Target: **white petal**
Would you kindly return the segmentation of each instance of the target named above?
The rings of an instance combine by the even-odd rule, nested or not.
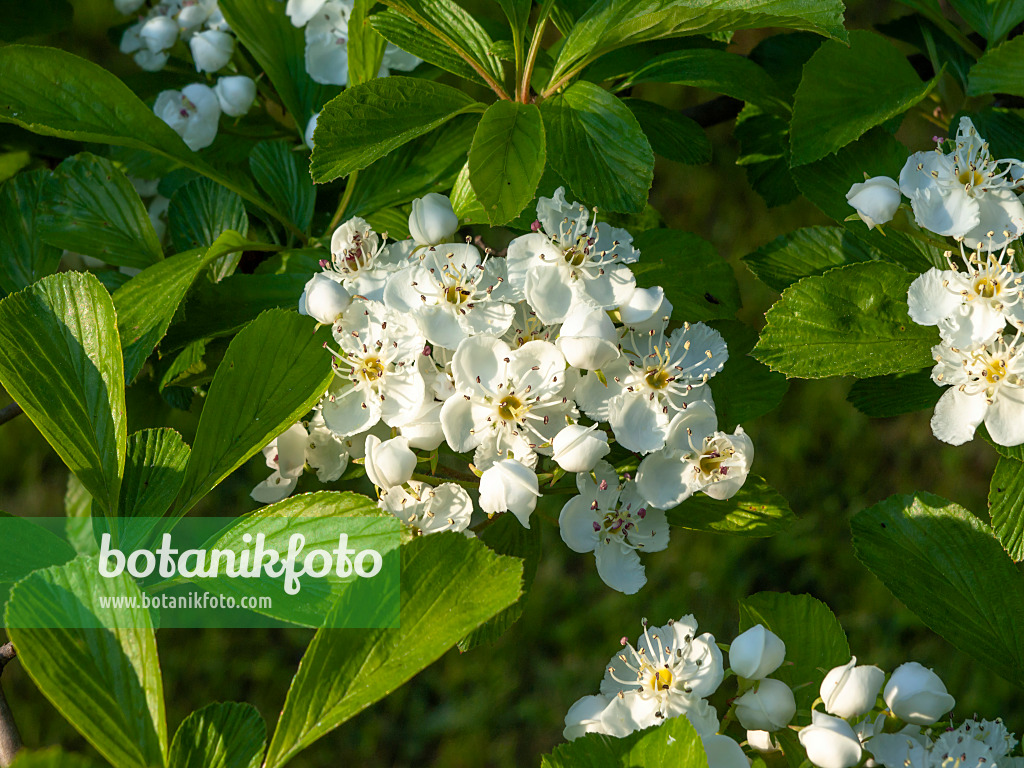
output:
[[[962,298],[959,291],[968,287],[965,280],[959,275],[949,270],[943,271],[933,267],[913,281],[908,291],[908,306],[910,318],[916,323],[927,326],[935,325],[941,320],[949,316],[961,306]]]
[[[329,429],[340,437],[348,437],[364,431],[378,422],[381,415],[381,407],[378,398],[370,393],[349,383],[337,392],[332,392],[333,399],[329,397],[324,399],[322,407],[323,418]]]
[[[995,189],[986,191],[978,198],[980,218],[976,226],[964,235],[964,244],[971,248],[988,245],[994,249],[1001,248],[1019,235],[1024,226],[1024,206],[1011,189]],[[990,231],[994,233],[992,237],[987,236]]]
[[[546,262],[532,268],[526,276],[524,292],[527,300],[541,321],[546,324],[560,323],[564,321],[572,308],[574,296],[567,271],[557,262]]]
[[[384,376],[382,391],[384,399],[381,404],[381,417],[388,426],[401,427],[416,417],[421,411],[427,399],[426,385],[420,372],[414,367],[407,366],[400,370]]]
[[[531,398],[544,398],[561,390],[566,366],[565,358],[553,343],[538,340],[528,342],[512,353],[508,367],[508,376],[515,384],[517,392],[522,393],[528,389]]]
[[[600,520],[599,514],[591,508],[591,501],[583,496],[576,496],[564,505],[559,516],[559,529],[562,540],[572,550],[579,553],[586,553],[594,550],[599,540]]]
[[[625,594],[635,594],[647,581],[644,569],[637,551],[613,540],[609,543],[599,544],[595,550],[595,558],[598,574],[606,585]]]
[[[965,235],[977,225],[980,219],[980,207],[977,200],[969,196],[961,186],[954,186],[948,189],[942,190],[937,187],[923,189],[910,196],[912,207],[917,223],[924,228],[940,235],[947,235],[956,237]]]
[[[694,474],[691,466],[677,455],[668,451],[659,451],[646,456],[639,466],[636,478],[637,487],[641,496],[653,506],[663,509],[671,509],[677,506],[692,495],[694,489],[688,481]]]
[[[502,340],[485,336],[467,338],[461,342],[452,359],[452,370],[455,380],[455,385],[458,390],[484,397],[492,397],[498,393],[498,385],[504,385],[508,377],[507,368],[512,352],[509,346]]]
[[[461,394],[455,394],[448,398],[441,408],[440,419],[445,438],[448,444],[454,451],[461,453],[475,449],[480,443],[480,436],[474,431],[476,425],[473,412],[473,401]]]
[[[1024,443],[1024,388],[1012,388],[1008,385],[1003,385],[996,395],[984,418],[986,428],[993,441],[1000,445],[1007,446],[1016,446]]]
[[[977,427],[985,417],[988,407],[984,394],[968,395],[955,386],[947,390],[937,403],[931,422],[933,433],[938,439],[953,445],[960,445],[972,439]]]
[[[647,453],[661,449],[664,445],[668,422],[668,417],[662,412],[660,404],[657,399],[650,399],[645,393],[623,392],[608,404],[609,415],[608,420],[618,442],[628,450],[640,453]]]
[[[262,504],[271,504],[280,501],[289,496],[298,482],[297,478],[283,478],[279,472],[274,472],[265,480],[257,485],[250,493],[251,498]]]

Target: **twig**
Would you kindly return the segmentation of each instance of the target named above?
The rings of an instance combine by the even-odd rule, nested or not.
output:
[[[22,414],[24,412],[17,403],[13,402],[0,409],[0,425],[1,425],[9,421]]]
[[[12,714],[1,686],[0,688],[0,768],[5,768],[9,767],[22,746],[21,738]],[[0,676],[8,663],[16,657],[17,653],[12,643],[9,642],[0,647]]]

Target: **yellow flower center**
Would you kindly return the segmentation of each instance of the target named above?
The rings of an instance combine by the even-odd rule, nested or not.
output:
[[[977,295],[983,298],[992,298],[1000,292],[1000,284],[994,279],[987,277],[982,277],[975,282],[974,286],[974,290]]]
[[[959,183],[967,186],[976,187],[983,183],[984,177],[982,173],[977,170],[965,169],[959,173],[958,178]]]
[[[376,381],[383,377],[385,371],[384,364],[375,355],[364,359],[361,365],[357,370],[360,377],[365,381],[371,383]]]
[[[649,684],[652,689],[657,692],[667,690],[671,687],[673,680],[672,672],[668,669],[663,669],[656,670],[649,680]]]
[[[498,414],[500,418],[506,421],[516,421],[519,412],[523,406],[522,401],[514,395],[508,395],[499,402],[498,409]]]
[[[659,390],[666,388],[671,377],[668,371],[663,368],[648,368],[645,377],[647,384],[654,389]]]

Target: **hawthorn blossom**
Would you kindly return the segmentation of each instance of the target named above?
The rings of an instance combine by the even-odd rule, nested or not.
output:
[[[497,459],[481,474],[479,484],[479,501],[482,510],[490,515],[511,512],[525,528],[529,529],[529,518],[536,507],[537,501],[540,496],[538,478],[532,468],[514,458]]]
[[[255,100],[257,88],[255,82],[249,77],[242,75],[220,77],[215,85],[214,90],[223,113],[233,117],[239,117],[244,115],[248,112]]]
[[[950,387],[938,401],[931,422],[932,431],[938,439],[953,445],[960,445],[972,439],[979,424],[984,423],[992,440],[1001,445],[1012,446],[1024,443],[1024,346],[1021,342],[1022,331],[1018,330],[1014,337],[999,336],[989,344],[962,349],[944,341],[931,350],[936,363],[930,378],[937,384]]]
[[[268,444],[263,450],[267,466],[275,471],[252,490],[251,497],[258,502],[268,504],[283,500],[292,493],[307,463],[316,470],[320,482],[332,482],[339,479],[347,466],[349,456],[346,445],[327,429],[321,415],[318,411],[307,425],[297,422]]]
[[[665,509],[673,508],[695,493],[702,492],[715,499],[729,499],[745,484],[752,460],[754,448],[751,440],[739,426],[732,436],[717,430],[717,420],[713,407],[705,401],[696,401],[674,417],[668,427],[664,448],[648,455],[638,466],[637,485],[642,495],[653,504]]]
[[[388,247],[365,219],[354,217],[338,227],[331,236],[331,262],[321,262],[322,266],[340,275],[342,284],[351,295],[358,296],[377,302],[383,302],[385,285],[392,274],[404,261],[395,246]]]
[[[862,746],[852,727],[845,720],[812,710],[812,723],[799,731],[798,738],[805,750],[809,761],[819,768],[852,768],[860,762],[862,755]],[[909,763],[900,767],[907,768]]]
[[[970,118],[961,117],[953,151],[945,155],[939,146],[935,151],[915,153],[909,157],[900,174],[899,183],[901,192],[909,198],[918,224],[937,234],[963,238],[968,247],[974,248],[992,238],[991,247],[1000,248],[1015,237],[1024,226],[1024,206],[1014,193],[1008,166],[1000,168],[1011,161],[992,159],[987,143],[978,134]]]
[[[638,553],[661,551],[668,547],[670,527],[663,511],[649,507],[638,492],[635,483],[627,481],[623,483],[611,465],[602,460],[598,462],[592,473],[585,472],[577,474],[578,495],[565,504],[559,516],[560,535],[569,548],[578,553],[594,552],[599,577],[610,587],[626,594],[635,594],[646,582],[646,575]]]
[[[351,0],[327,0],[311,17],[305,27],[305,61],[306,71],[313,80],[321,84],[348,85],[348,23],[353,7]]]
[[[473,510],[472,500],[465,489],[454,483],[444,483],[436,487],[416,480],[411,480],[404,485],[392,487],[381,492],[379,506],[405,523],[416,528],[425,535],[446,531],[463,532],[469,527]]]
[[[459,228],[459,220],[454,212],[450,199],[446,196],[436,193],[429,193],[421,198],[413,200],[408,221],[410,236],[418,246],[439,246],[444,243],[451,242],[452,237]]]
[[[888,222],[892,219],[902,200],[899,186],[896,181],[888,177],[875,177],[869,178],[865,173],[865,181],[852,186],[846,196],[847,200],[864,223],[868,225],[869,230]]]
[[[215,30],[205,30],[192,36],[189,41],[189,46],[198,72],[215,72],[226,66],[233,56],[235,42],[233,36],[226,32]]]
[[[212,144],[216,136],[221,110],[217,96],[211,87],[198,83],[185,86],[181,91],[173,90],[162,91],[158,96],[154,105],[154,113],[180,135],[187,146],[195,152]]]
[[[508,278],[513,287],[523,295],[543,322],[549,324],[564,322],[572,310],[581,304],[602,309],[614,309],[627,302],[636,287],[635,277],[627,265],[636,261],[640,254],[632,246],[632,236],[624,230],[591,220],[586,208],[578,203],[566,203],[564,188],[559,188],[552,198],[540,198],[537,209],[539,230],[512,240],[508,249]]]

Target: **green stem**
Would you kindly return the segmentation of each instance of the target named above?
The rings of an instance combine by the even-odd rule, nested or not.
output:
[[[451,482],[461,486],[470,490],[478,490],[480,484],[476,481],[471,481],[453,477],[436,477],[432,475],[418,473],[414,473],[412,479],[433,485],[439,482]]]
[[[926,3],[914,3],[913,7],[934,23],[942,31],[957,43],[976,60],[980,58],[984,52],[968,38],[947,19],[942,14],[940,9],[931,7]]]
[[[523,70],[522,75],[519,79],[519,89],[518,100],[523,103],[529,103],[529,96],[531,89],[531,82],[534,69],[544,31],[547,23],[547,15],[543,15],[538,21],[534,31],[526,62]]]
[[[359,172],[360,171],[356,170],[349,175],[344,191],[337,208],[328,226],[328,233],[332,233],[339,224],[349,204],[354,193],[355,185]]]

